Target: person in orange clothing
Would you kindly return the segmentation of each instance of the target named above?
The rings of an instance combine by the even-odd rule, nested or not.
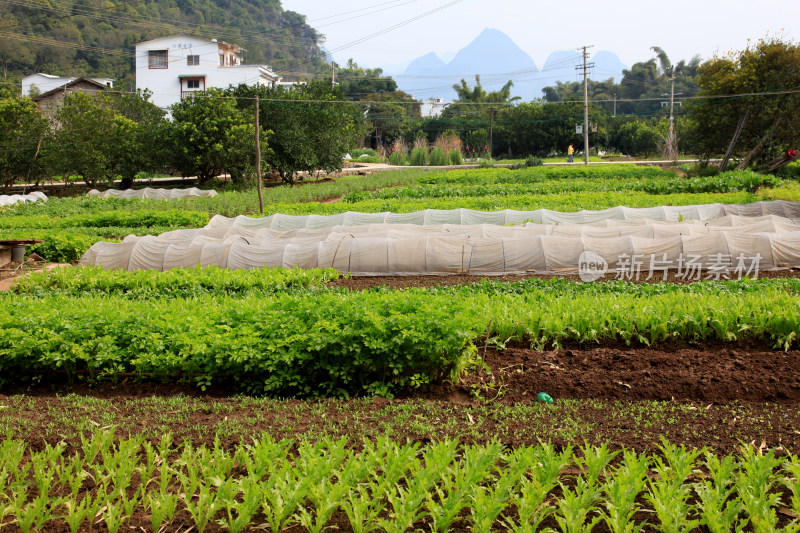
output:
[[[568,148],[568,162],[571,163],[573,162],[574,148],[572,144],[570,144]]]

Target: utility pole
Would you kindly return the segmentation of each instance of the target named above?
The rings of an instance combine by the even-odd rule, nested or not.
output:
[[[335,82],[335,78],[336,64],[333,62],[331,62],[332,74],[332,82],[331,89],[334,90],[335,88],[336,83]]]
[[[669,154],[671,159],[677,159],[677,150],[675,145],[674,118],[674,101],[675,91],[674,93],[675,77],[674,70],[670,79],[671,83],[670,104],[669,131]]]
[[[493,140],[493,123],[494,109],[490,107],[490,128],[489,151],[489,158],[490,162],[492,160]]]
[[[675,94],[674,88],[676,78],[674,73],[674,67],[670,78],[671,86],[669,106],[670,109],[669,114],[669,132],[666,141],[665,156],[667,159],[674,160],[678,158],[677,149],[677,142],[674,127],[674,108],[675,100],[674,102]],[[666,96],[666,94],[662,94],[662,96]]]
[[[613,97],[614,97],[613,108],[613,117],[616,117],[616,107],[617,101],[616,94],[614,94]]]
[[[589,132],[588,109],[588,69],[594,67],[593,63],[587,63],[588,57],[588,49],[593,47],[593,45],[579,47],[578,50],[582,50],[583,63],[582,67],[576,67],[583,70],[584,100],[584,123],[583,128],[585,165],[589,165]]]
[[[256,163],[256,167],[258,190],[259,205],[260,213],[263,217],[264,213],[262,190],[261,159],[260,135],[259,112],[259,96],[256,94],[255,107],[255,139],[256,155],[257,159]]]

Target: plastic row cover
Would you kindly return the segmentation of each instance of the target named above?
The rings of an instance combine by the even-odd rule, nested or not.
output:
[[[800,223],[777,216],[752,217],[728,216],[708,222],[688,221],[679,223],[643,220],[627,221],[610,220],[592,224],[556,224],[552,225],[530,224],[519,226],[499,226],[487,224],[463,226],[458,225],[418,226],[411,224],[384,225],[378,224],[359,226],[337,226],[326,228],[279,231],[271,229],[252,229],[236,226],[228,227],[176,230],[161,234],[158,239],[175,244],[188,244],[198,237],[222,240],[235,236],[245,237],[252,244],[266,241],[292,239],[309,243],[327,239],[329,235],[338,233],[349,234],[354,238],[373,237],[386,237],[394,239],[411,238],[422,236],[461,236],[471,238],[526,237],[535,235],[606,238],[629,236],[648,238],[660,238],[682,235],[691,236],[706,235],[714,232],[734,229],[740,233],[757,233],[762,232],[775,233],[800,231]]]
[[[507,210],[495,212],[485,212],[466,209],[444,210],[427,210],[403,214],[387,212],[379,213],[367,213],[349,212],[326,216],[318,215],[299,216],[276,214],[262,218],[254,218],[243,216],[232,218],[216,215],[209,222],[208,227],[226,227],[235,226],[256,229],[267,228],[282,231],[304,228],[310,229],[337,226],[357,226],[373,224],[458,225],[492,224],[497,225],[523,224],[529,222],[540,224],[570,223],[575,224],[597,223],[607,220],[633,220],[644,219],[657,221],[712,220],[729,215],[752,216],[774,215],[791,219],[800,219],[800,202],[770,201],[740,205],[712,204],[689,206],[666,206],[647,208],[630,208],[621,206],[599,211],[584,211],[565,213],[543,209],[532,211]]]
[[[730,269],[745,260],[750,264],[757,259],[760,270],[783,266],[800,266],[800,231],[786,231],[779,225],[774,232],[748,232],[746,227],[701,226],[686,223],[685,228],[707,228],[707,232],[695,235],[688,234],[654,233],[662,224],[645,224],[611,228],[593,228],[600,231],[610,229],[618,232],[591,236],[570,236],[541,232],[548,227],[503,228],[488,226],[455,228],[463,231],[449,232],[417,227],[417,232],[404,228],[379,234],[363,231],[313,233],[303,230],[281,235],[269,230],[250,231],[239,228],[225,228],[173,231],[158,237],[128,237],[121,243],[96,243],[82,258],[80,264],[132,270],[141,269],[167,270],[172,268],[215,265],[225,268],[249,269],[269,266],[313,268],[332,267],[342,272],[364,275],[441,274],[450,273],[503,274],[531,271],[556,273],[577,270],[582,252],[591,251],[603,258],[612,270],[623,267],[627,262],[645,270],[656,264],[677,267],[679,262],[688,260],[707,269],[714,265]],[[653,237],[636,236],[637,230],[654,230]]]
[[[87,195],[105,198],[111,197],[127,199],[132,198],[159,199],[174,199],[190,197],[212,197],[217,195],[216,190],[203,190],[193,187],[188,189],[159,189],[153,188],[133,189],[119,190],[111,189],[101,192],[95,189],[90,190]]]
[[[35,191],[28,194],[22,195],[17,194],[11,195],[0,195],[0,207],[12,205],[21,202],[28,202],[47,201],[47,197],[43,192]]]

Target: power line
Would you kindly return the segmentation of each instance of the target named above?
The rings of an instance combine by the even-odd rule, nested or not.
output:
[[[328,51],[331,54],[351,47],[394,30],[431,15],[457,4],[464,0],[453,0],[448,3],[428,11],[405,20],[383,29]],[[319,55],[306,60],[302,61],[289,66],[289,70],[306,64],[321,56]]]
[[[394,5],[387,7],[385,7],[351,17],[321,25],[317,25],[316,28],[319,28],[336,24],[352,20],[384,11],[416,2],[420,0],[407,0],[407,1]],[[376,6],[369,7],[364,9],[371,9]],[[356,10],[352,12],[361,11],[362,10]],[[392,3],[397,3],[395,2],[389,2]]]
[[[102,8],[97,8],[98,11],[106,11],[119,8],[120,7],[126,7],[147,1],[145,0],[132,0],[129,2],[110,6]],[[1,0],[12,5],[17,5],[28,8],[34,8],[54,10],[53,8],[48,8],[41,5],[31,5],[30,2],[20,2],[12,0]],[[64,19],[79,15],[79,12],[70,12],[66,10],[60,10],[66,14],[60,17],[55,17],[56,20]],[[0,27],[0,30],[3,30],[21,26],[21,22],[7,26]]]

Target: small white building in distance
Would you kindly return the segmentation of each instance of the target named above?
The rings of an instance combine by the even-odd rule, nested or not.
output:
[[[430,98],[422,101],[420,111],[422,117],[439,117],[444,109],[448,107],[451,103],[445,102],[443,98]]]
[[[243,49],[236,45],[214,39],[210,40],[182,34],[168,36],[142,42],[136,44],[136,89],[148,90],[152,92],[151,100],[159,107],[166,109],[192,92],[241,84],[273,86],[282,79],[266,65],[242,65],[241,54]]]
[[[41,73],[36,73],[22,78],[21,82],[22,96],[37,96],[51,91],[64,86],[78,79],[75,77],[62,77]],[[114,80],[109,78],[87,78],[101,85],[108,87],[112,87]]]

